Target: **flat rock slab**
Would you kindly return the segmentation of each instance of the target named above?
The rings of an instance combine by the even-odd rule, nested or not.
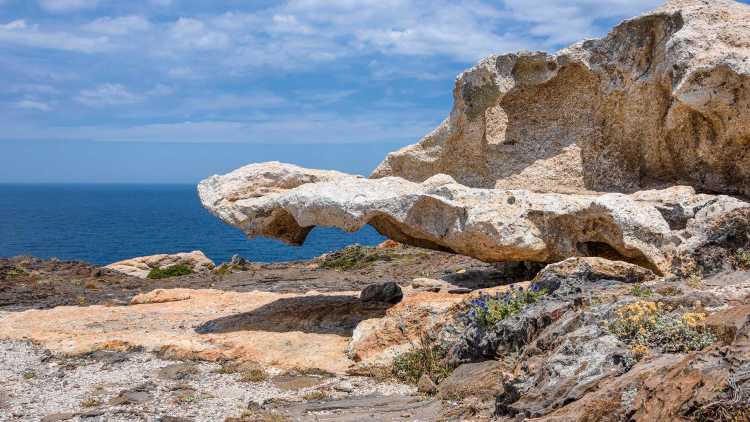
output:
[[[326,379],[322,377],[303,375],[293,375],[281,374],[283,375],[276,376],[271,379],[271,383],[276,387],[282,390],[297,390],[314,387],[318,386],[326,382]]]
[[[428,421],[437,420],[442,407],[441,402],[434,400],[426,400],[420,397],[398,396],[366,396],[362,397],[339,400],[304,403],[277,409],[283,414],[296,421],[326,421],[347,422],[370,421]]]
[[[33,341],[56,353],[67,355],[99,357],[109,366],[121,365],[124,358],[117,351],[143,350],[157,352],[166,358],[209,360],[247,360],[282,369],[320,369],[336,374],[343,374],[356,363],[351,357],[364,361],[387,355],[393,346],[408,344],[408,339],[398,328],[398,321],[409,321],[409,336],[415,336],[423,321],[434,312],[442,312],[464,298],[446,293],[412,292],[398,304],[362,303],[357,292],[290,294],[263,292],[229,292],[207,289],[174,289],[170,294],[190,297],[181,301],[113,307],[97,305],[87,306],[62,306],[51,309],[7,313],[0,320],[0,339]],[[190,377],[190,366],[186,364],[160,370],[158,375],[170,378]],[[355,335],[355,329],[360,326],[365,327]],[[350,343],[353,337],[357,338],[355,344]]]

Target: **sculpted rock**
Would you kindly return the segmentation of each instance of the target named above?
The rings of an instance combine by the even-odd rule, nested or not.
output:
[[[162,254],[132,258],[107,265],[105,268],[117,271],[132,276],[142,278],[146,278],[151,270],[155,268],[165,268],[177,265],[185,265],[195,272],[209,270],[214,267],[214,263],[200,251],[194,251],[185,253],[169,254]]]
[[[668,266],[665,255],[658,248],[669,233],[669,226],[655,207],[636,201],[624,194],[584,195],[540,194],[522,190],[499,190],[470,188],[456,183],[448,176],[438,175],[422,183],[415,183],[392,177],[371,180],[341,174],[317,183],[274,185],[268,180],[309,180],[319,173],[291,165],[269,163],[249,165],[223,176],[214,176],[200,183],[198,190],[203,205],[226,222],[241,229],[250,236],[270,236],[295,244],[301,244],[311,229],[317,225],[356,231],[368,223],[382,234],[402,243],[468,255],[486,261],[530,261],[549,262],[579,255],[599,254],[603,251],[632,260],[658,270],[665,270]],[[260,197],[259,189],[268,189],[270,193]]]
[[[580,42],[555,54],[525,52],[490,56],[458,77],[453,91],[454,105],[449,117],[418,143],[390,154],[371,177],[397,176],[419,183],[437,174],[448,174],[464,186],[566,192],[588,190],[630,192],[667,183],[687,184],[705,191],[750,195],[750,26],[750,6],[727,0],[673,0],[657,10],[619,24],[604,38]]]

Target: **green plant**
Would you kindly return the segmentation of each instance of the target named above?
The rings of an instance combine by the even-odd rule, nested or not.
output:
[[[750,250],[744,249],[737,249],[734,254],[733,260],[736,267],[743,270],[750,270]]]
[[[541,289],[536,284],[528,289],[518,288],[517,289],[512,287],[502,293],[498,293],[494,296],[484,294],[477,298],[470,301],[467,316],[470,322],[475,323],[484,328],[488,328],[493,326],[498,322],[518,313],[528,305],[536,302],[547,293],[545,289]]]
[[[632,296],[641,297],[648,297],[652,296],[654,292],[649,288],[645,287],[640,284],[635,284],[631,289],[630,293]]]
[[[670,312],[660,303],[644,301],[638,301],[624,306],[616,311],[616,317],[609,325],[609,330],[621,340],[630,345],[635,349],[657,348],[666,353],[676,353],[700,350],[715,342],[717,337],[704,327],[705,313],[686,313],[681,315],[675,312]]]
[[[150,279],[161,279],[179,276],[192,274],[193,272],[189,267],[183,264],[177,264],[169,267],[161,268],[157,267],[152,269],[147,276]]]
[[[427,334],[424,333],[420,335],[419,343],[413,346],[412,350],[398,355],[395,359],[392,368],[392,374],[398,379],[405,382],[416,384],[423,375],[429,375],[432,380],[437,383],[449,376],[454,368],[446,363],[445,359],[447,352],[446,348],[440,345]]]

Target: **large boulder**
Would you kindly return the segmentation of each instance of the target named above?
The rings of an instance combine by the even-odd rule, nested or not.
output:
[[[395,176],[420,183],[437,174],[448,174],[461,184],[474,187],[566,192],[578,192],[587,190],[629,192],[670,183],[688,184],[704,191],[750,195],[750,26],[750,6],[727,0],[673,0],[654,11],[618,24],[605,38],[582,41],[555,54],[526,52],[490,56],[457,77],[453,93],[454,105],[448,119],[418,143],[390,154],[371,176],[376,178]]]
[[[195,272],[206,271],[214,268],[214,263],[201,251],[194,251],[172,254],[161,254],[132,258],[110,264],[104,267],[132,276],[142,278],[147,278],[150,271],[156,268],[162,269],[178,265],[183,265]]]

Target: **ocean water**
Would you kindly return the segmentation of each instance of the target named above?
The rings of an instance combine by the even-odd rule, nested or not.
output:
[[[306,259],[353,244],[374,245],[385,239],[368,225],[355,234],[329,228],[314,228],[303,246],[289,246],[277,241],[263,238],[247,239],[242,232],[225,224],[201,207],[194,185],[132,185],[128,184],[86,185],[0,185],[0,257],[31,255],[43,258],[54,257],[65,260],[81,260],[101,265],[136,256],[197,250],[201,250],[216,263],[228,261],[234,253],[259,263]]]

